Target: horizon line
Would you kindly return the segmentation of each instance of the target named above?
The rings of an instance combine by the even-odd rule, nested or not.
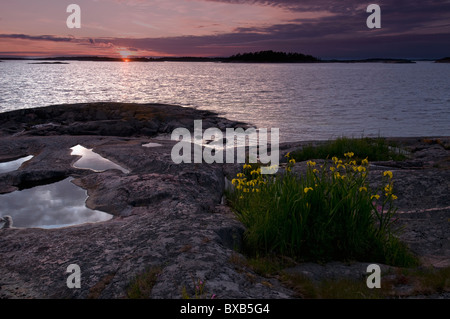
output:
[[[103,59],[126,60],[133,61],[131,60],[142,59],[154,60],[165,59],[227,59],[236,55],[271,51],[276,52],[281,52],[287,54],[304,54],[297,52],[288,52],[268,50],[239,53],[228,56],[191,56],[187,55],[173,56],[169,55],[161,56],[133,56],[123,57],[103,55],[87,55],[83,54],[53,55],[39,56],[17,55],[0,55],[0,59],[40,60],[41,59],[66,59],[84,58]],[[369,60],[396,60],[425,61],[432,61],[446,58],[449,56],[441,55],[443,56],[430,58],[428,57],[398,57],[386,56],[348,57],[341,58],[335,57],[323,57],[312,56],[320,61],[336,61]]]

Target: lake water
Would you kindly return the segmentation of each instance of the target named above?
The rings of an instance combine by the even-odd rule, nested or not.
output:
[[[237,64],[176,62],[148,63],[94,62],[73,62],[53,65],[31,64],[27,61],[5,61],[0,64],[0,112],[55,104],[104,101],[175,104],[215,111],[230,119],[248,122],[258,128],[280,128],[281,141],[329,139],[341,136],[425,136],[450,135],[450,64],[437,64],[430,62],[420,62],[413,64],[360,63],[354,64],[339,63],[327,64]]]

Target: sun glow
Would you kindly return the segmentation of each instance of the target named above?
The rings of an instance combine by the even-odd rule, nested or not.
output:
[[[131,51],[127,50],[121,50],[117,52],[121,55],[121,56],[123,59],[127,59],[132,55],[134,54]]]

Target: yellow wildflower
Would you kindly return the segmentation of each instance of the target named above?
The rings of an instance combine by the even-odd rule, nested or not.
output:
[[[291,164],[295,164],[296,163],[295,159],[290,159],[289,162]]]
[[[393,173],[390,171],[385,171],[383,174],[383,176],[389,176],[389,179],[392,179],[393,177]]]
[[[316,162],[310,161],[309,162],[308,160],[307,165],[312,167],[316,165]]]
[[[393,190],[393,189],[392,185],[388,184],[384,189],[386,193],[386,196],[390,196],[388,195],[391,194]]]
[[[288,158],[290,157],[290,152],[289,152],[284,156]]]
[[[345,157],[349,157],[350,158],[354,156],[354,153],[353,152],[349,152],[344,154]]]
[[[338,159],[337,157],[332,157],[332,159],[335,165],[336,163],[337,165]]]
[[[236,176],[240,178],[244,177],[245,175],[242,173],[238,173]]]
[[[391,196],[393,200],[395,200],[399,198],[397,196],[392,194],[392,196]]]
[[[359,172],[363,172],[366,171],[366,168],[362,166],[359,166],[358,169]]]
[[[364,187],[360,187],[359,190],[360,192],[364,191],[367,192],[367,188],[363,186]]]
[[[334,167],[330,167],[330,171],[334,172],[336,168]]]
[[[361,164],[364,165],[368,165],[369,161],[368,163],[368,157],[366,157],[366,158],[362,160]]]
[[[250,168],[252,168],[252,166],[248,164],[244,164],[243,168],[245,169]]]
[[[232,185],[236,185],[238,182],[238,180],[236,179],[232,179]]]
[[[380,195],[373,195],[372,194],[371,199],[375,198],[377,201],[380,197]]]
[[[259,174],[260,173],[256,170],[252,170],[250,173],[251,175],[255,174]]]
[[[317,169],[313,169],[312,172],[314,173],[318,173],[318,170]]]
[[[305,187],[304,190],[305,195],[307,193],[309,192],[307,191],[311,191],[314,189],[311,187]]]

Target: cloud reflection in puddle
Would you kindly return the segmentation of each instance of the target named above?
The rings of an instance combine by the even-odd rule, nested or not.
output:
[[[129,171],[121,166],[116,164],[111,161],[92,151],[92,149],[88,149],[80,145],[77,145],[71,148],[72,152],[71,155],[77,155],[82,157],[79,160],[75,162],[73,166],[77,168],[84,169],[89,169],[98,172],[102,172],[109,169],[117,169],[122,171],[124,173],[128,175]]]
[[[19,227],[56,228],[87,223],[106,221],[112,218],[112,215],[100,211],[88,209],[85,205],[87,195],[86,191],[72,183],[73,178],[68,178],[64,180],[56,183],[31,188],[6,194],[0,195],[0,216],[10,215],[13,219],[13,227]]]
[[[11,161],[0,163],[0,174],[3,173],[5,173],[17,170],[23,163],[33,158],[33,156],[31,155],[29,156],[23,157],[13,161]]]
[[[160,147],[164,145],[157,143],[150,143],[152,142],[146,144],[142,144],[142,147],[150,148],[155,147]]]

